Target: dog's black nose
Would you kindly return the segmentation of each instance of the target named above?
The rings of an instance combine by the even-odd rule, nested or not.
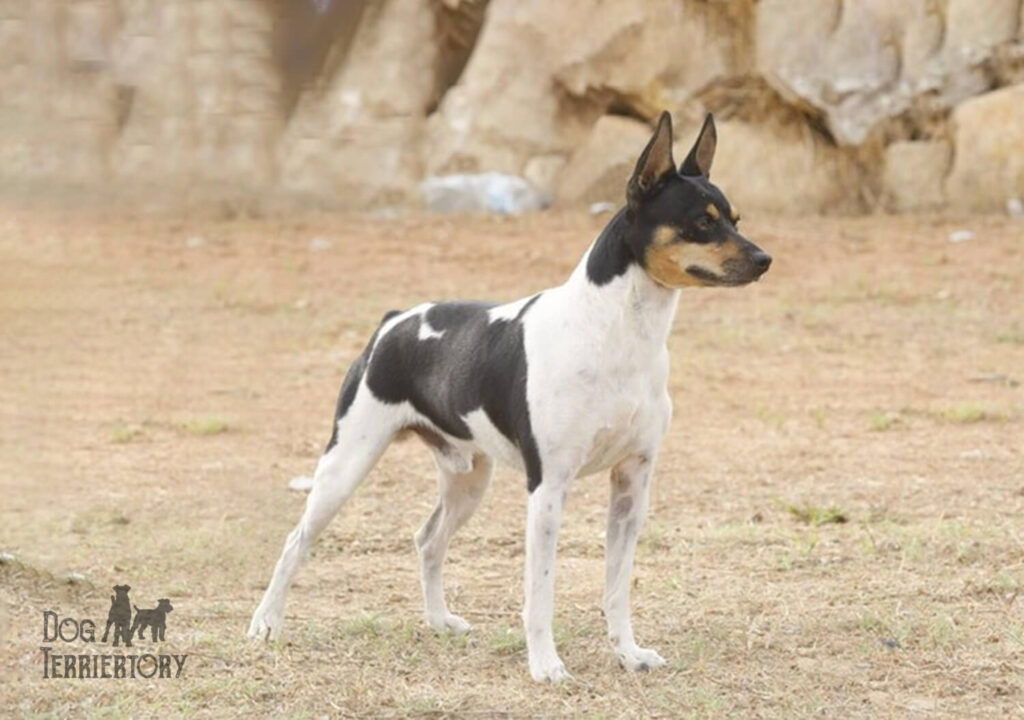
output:
[[[767,271],[772,261],[771,256],[761,251],[757,251],[751,256],[751,260],[760,273]]]

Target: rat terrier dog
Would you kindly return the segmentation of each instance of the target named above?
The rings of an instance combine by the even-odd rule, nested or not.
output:
[[[772,258],[737,232],[738,213],[708,177],[717,143],[713,119],[709,114],[691,151],[677,170],[673,159],[671,117],[664,112],[626,187],[627,202],[598,237],[565,284],[505,305],[470,302],[430,303],[388,314],[344,379],[337,405],[333,434],[318,463],[303,517],[286,541],[266,593],[250,621],[249,636],[271,640],[281,633],[287,589],[312,543],[399,433],[414,432],[432,449],[439,473],[437,506],[416,534],[427,623],[437,631],[465,632],[470,625],[446,608],[441,569],[451,538],[479,506],[497,461],[525,472],[529,497],[527,503],[524,624],[531,676],[537,681],[559,681],[568,675],[555,647],[552,629],[556,547],[563,508],[572,479],[611,468],[611,490],[607,524],[604,608],[609,636],[620,663],[628,670],[652,669],[666,662],[657,652],[637,645],[630,618],[630,580],[637,541],[647,510],[651,474],[671,413],[667,340],[682,287],[739,286],[757,280],[768,268]]]

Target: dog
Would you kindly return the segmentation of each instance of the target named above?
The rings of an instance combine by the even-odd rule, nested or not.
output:
[[[105,631],[101,642],[106,643],[111,627],[114,626],[114,635],[113,646],[118,646],[119,637],[123,639],[127,647],[131,647],[132,634],[130,628],[132,621],[131,603],[128,594],[131,588],[126,585],[117,585],[112,587],[116,594],[111,597],[111,605],[108,615]]]
[[[159,599],[157,608],[149,609],[140,609],[135,605],[135,618],[131,628],[131,635],[138,633],[137,637],[142,641],[144,631],[147,626],[151,627],[151,638],[153,642],[165,640],[166,616],[173,608],[169,599]]]
[[[280,635],[287,590],[309,547],[398,434],[415,433],[432,449],[439,474],[439,500],[416,536],[427,624],[438,631],[466,632],[470,624],[446,608],[441,569],[451,538],[479,506],[497,461],[526,473],[527,493],[524,624],[530,673],[535,680],[557,682],[569,676],[556,650],[552,627],[556,547],[563,509],[572,480],[610,468],[611,489],[606,538],[606,587],[603,600],[608,634],[620,664],[629,671],[663,666],[662,656],[636,643],[630,617],[630,580],[638,537],[647,511],[651,475],[671,414],[667,341],[682,288],[740,286],[761,278],[771,263],[770,256],[740,234],[736,226],[740,216],[709,178],[717,141],[713,117],[708,115],[690,152],[678,169],[673,158],[671,116],[665,111],[626,185],[626,204],[611,220],[564,284],[504,305],[469,302],[430,303],[386,314],[363,353],[348,370],[339,394],[332,436],[318,462],[302,519],[289,535],[247,634],[271,641]]]

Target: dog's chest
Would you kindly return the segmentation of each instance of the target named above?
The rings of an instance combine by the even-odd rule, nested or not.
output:
[[[595,371],[585,369],[581,371],[584,386],[589,389],[588,415],[583,439],[589,438],[589,446],[586,450],[581,475],[599,471],[616,463],[631,452],[643,450],[657,442],[663,429],[667,386],[667,356],[662,358],[663,349],[646,357],[624,358],[617,362],[611,362]]]
[[[579,474],[586,475],[610,467],[631,453],[648,451],[659,442],[667,420],[668,406],[667,394],[668,354],[664,345],[629,342],[610,342],[590,343],[556,339],[537,352],[530,371],[531,418],[541,446],[561,455],[580,468]]]

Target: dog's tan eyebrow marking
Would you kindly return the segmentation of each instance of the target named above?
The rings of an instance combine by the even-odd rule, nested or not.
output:
[[[734,207],[730,207],[730,216],[733,223],[739,222],[740,217],[740,212]]]
[[[706,209],[707,214],[716,220],[720,219],[721,215],[719,210],[713,203],[709,203]]]

